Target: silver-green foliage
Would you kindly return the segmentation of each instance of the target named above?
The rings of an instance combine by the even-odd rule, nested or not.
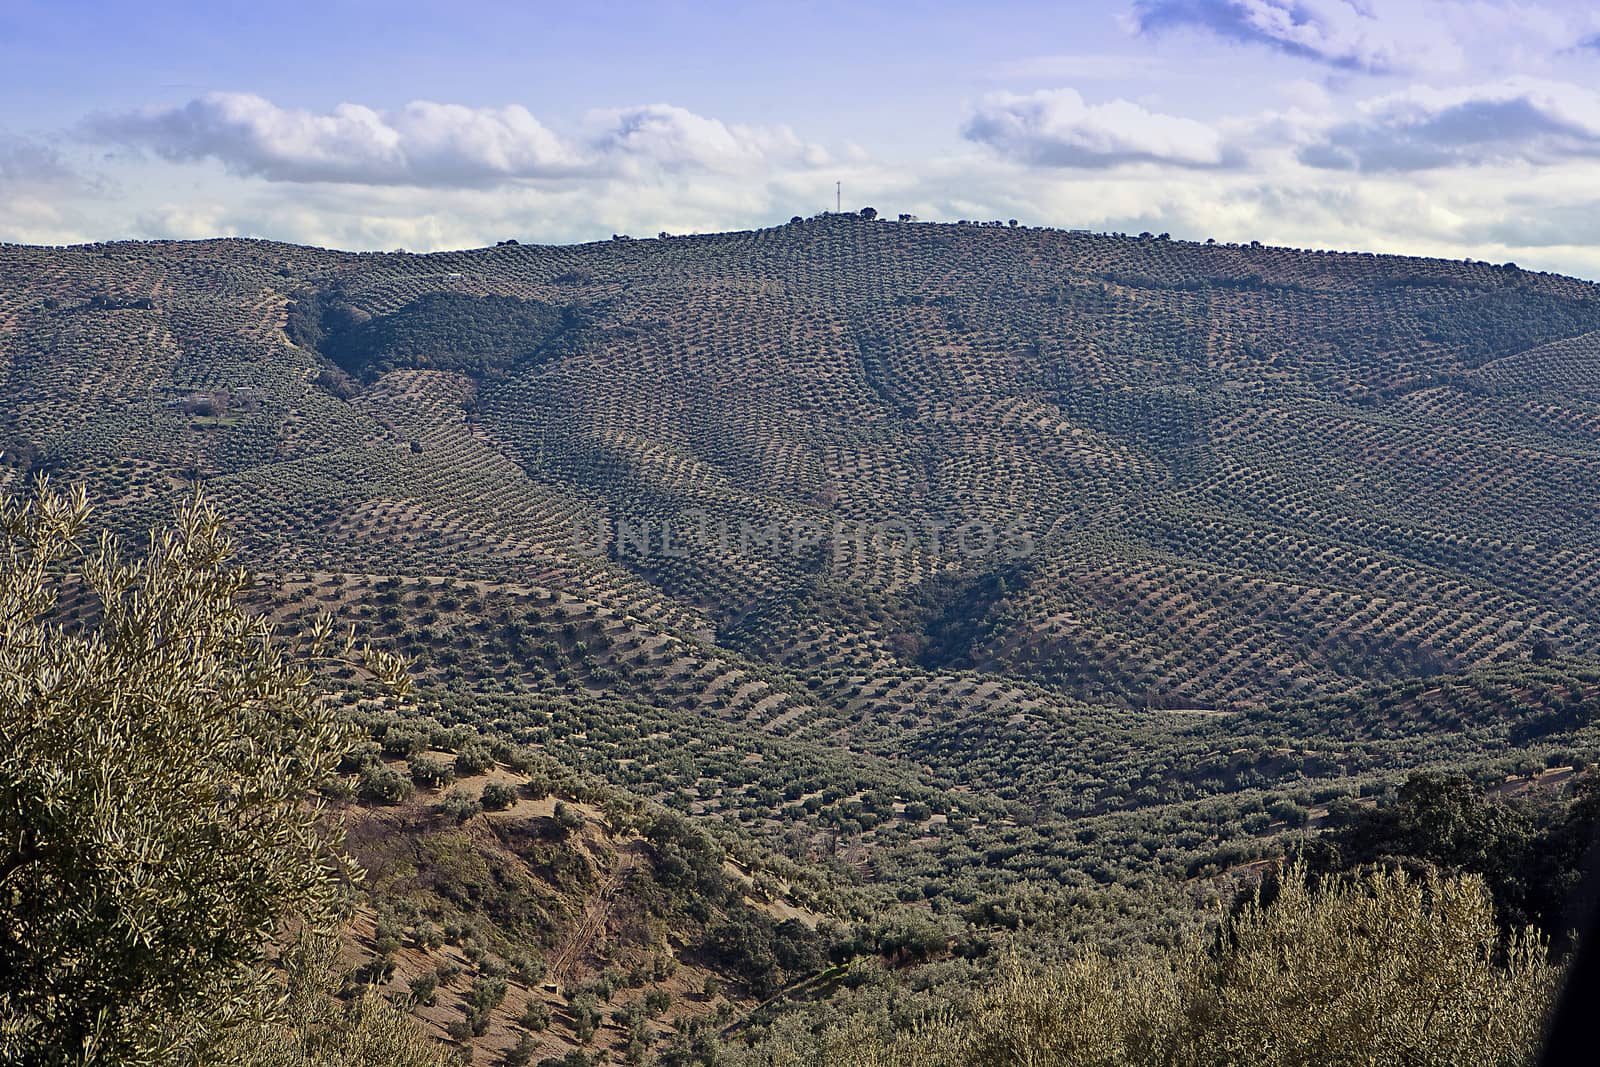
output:
[[[820,1062],[856,1067],[1258,1067],[1405,1065],[1419,1067],[1511,1067],[1532,1062],[1559,972],[1532,931],[1502,937],[1488,893],[1477,877],[1416,879],[1394,871],[1312,887],[1300,868],[1289,868],[1270,907],[1254,901],[1226,920],[1211,941],[1138,959],[1115,960],[1093,953],[1056,968],[1031,969],[1012,963],[975,999],[907,1032],[894,1033],[858,1015],[824,1027],[782,1029],[739,1063],[791,1067]]]
[[[242,1067],[458,1067],[461,1059],[447,1047],[426,1037],[406,1000],[394,1001],[368,985],[341,998],[349,977],[338,967],[339,939],[326,934],[309,934],[294,939],[281,958],[286,999],[276,1020],[232,1028],[201,1055],[201,1063]]]
[[[339,839],[312,798],[348,747],[347,727],[316,681],[319,663],[354,653],[325,620],[291,646],[277,639],[268,623],[235,603],[249,578],[229,563],[230,547],[218,516],[197,497],[134,559],[109,535],[87,543],[84,493],[62,493],[41,482],[24,497],[0,501],[0,1019],[0,1061],[35,1063],[154,1063],[199,1048],[234,1025],[257,1023],[282,1002],[265,961],[271,938],[288,927],[332,929],[353,871]],[[88,623],[66,624],[60,606],[67,597],[87,607]],[[370,653],[364,660],[377,674],[397,678],[399,663]]]

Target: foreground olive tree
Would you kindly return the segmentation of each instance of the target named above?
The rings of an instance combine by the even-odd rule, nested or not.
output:
[[[316,681],[318,666],[329,658],[358,658],[377,675],[401,685],[398,661],[336,642],[326,620],[290,646],[279,641],[266,621],[237,606],[248,577],[229,563],[230,548],[217,515],[196,496],[136,559],[108,535],[86,544],[88,509],[82,492],[60,493],[41,481],[24,497],[0,501],[0,1019],[0,1058],[3,1062],[136,1064],[195,1058],[228,1030],[261,1028],[289,993],[265,964],[275,934],[334,929],[353,873],[336,834],[313,799],[349,745],[349,730]]]
[[[1258,898],[1222,920],[1209,940],[1140,958],[1112,959],[1093,953],[1055,967],[1029,970],[1011,961],[979,994],[908,1033],[849,1016],[826,1027],[781,1029],[763,1046],[732,1060],[746,1067],[797,1067],[822,1062],[848,1067],[1265,1067],[1404,1065],[1419,1067],[1515,1067],[1533,1063],[1560,971],[1547,960],[1546,947],[1530,929],[1503,937],[1488,893],[1477,877],[1410,877],[1394,870],[1309,885],[1303,867],[1286,869],[1270,906]]]
[[[338,966],[339,939],[324,933],[302,932],[280,956],[285,999],[278,1017],[231,1028],[203,1051],[202,1062],[230,1067],[461,1067],[458,1055],[427,1037],[410,1011],[410,1001],[392,1001],[370,986],[352,989],[341,999],[337,994],[346,991],[348,976]]]

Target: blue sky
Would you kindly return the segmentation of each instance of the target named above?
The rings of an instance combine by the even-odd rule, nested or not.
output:
[[[846,204],[936,219],[1013,217],[1039,224],[1474,258],[1600,277],[1600,16],[1589,4],[1447,0],[1112,0],[1106,3],[649,3],[605,4],[364,2],[133,4],[0,0],[0,240],[51,243],[127,237],[263,236],[348,248],[449,249],[506,239],[553,242],[764,225],[831,207],[834,181],[844,181]]]

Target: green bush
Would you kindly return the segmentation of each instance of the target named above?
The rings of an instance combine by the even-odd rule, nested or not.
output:
[[[410,775],[413,782],[418,788],[429,789],[438,789],[450,784],[454,779],[454,768],[430,757],[420,756],[412,756],[409,765]]]
[[[456,822],[463,822],[481,812],[482,808],[480,801],[464,788],[457,788],[447,792],[440,802],[439,810],[448,818]]]
[[[1057,968],[1027,969],[1012,959],[972,1005],[897,1036],[852,1015],[810,1032],[784,1026],[736,1063],[791,1067],[823,1062],[849,1067],[1008,1067],[1018,1064],[1124,1065],[1132,1067],[1219,1067],[1247,1063],[1271,1067],[1355,1067],[1375,1063],[1500,1067],[1532,1063],[1559,972],[1546,961],[1546,946],[1530,929],[1503,938],[1488,893],[1478,878],[1411,878],[1402,872],[1380,872],[1361,880],[1330,880],[1313,889],[1298,866],[1285,872],[1272,905],[1248,901],[1211,940],[1146,958],[1114,960],[1092,952]]]
[[[484,785],[480,795],[480,802],[483,809],[489,811],[503,810],[511,806],[517,799],[517,792],[515,788],[504,783],[490,782]]]
[[[488,747],[480,743],[473,743],[462,747],[456,756],[454,765],[457,776],[468,777],[484,773],[494,765],[494,759]]]
[[[548,1028],[550,1021],[550,1012],[547,1006],[541,1001],[530,998],[519,1018],[520,1025],[532,1032],[541,1032]]]
[[[396,769],[384,764],[375,764],[364,769],[358,777],[357,794],[360,798],[369,802],[392,805],[401,803],[410,797],[413,790],[412,782]]]
[[[331,624],[318,624],[295,650],[276,644],[263,622],[236,606],[248,579],[225,565],[231,550],[217,515],[198,498],[179,510],[173,529],[155,534],[145,556],[128,562],[113,538],[80,549],[88,510],[83,493],[60,494],[41,483],[31,497],[0,501],[0,866],[0,1060],[44,1065],[81,1062],[143,1064],[191,1056],[236,1016],[271,1002],[264,950],[287,921],[309,932],[332,930],[343,909],[341,885],[349,870],[338,836],[305,801],[334,772],[353,741],[345,720],[306,668],[350,652],[331,642]],[[100,603],[92,624],[62,626],[51,614],[63,574],[77,572]],[[390,677],[398,672],[393,660],[368,659]]]

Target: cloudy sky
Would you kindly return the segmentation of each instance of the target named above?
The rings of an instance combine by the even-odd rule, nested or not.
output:
[[[1600,7],[1589,3],[1486,0],[1106,0],[1102,3],[652,2],[197,1],[0,0],[0,240],[48,244],[111,238],[254,235],[347,248],[452,249],[507,239],[550,242],[752,227],[831,208],[839,180],[846,205],[937,219],[977,218],[1236,241],[1464,257],[1600,277]]]

